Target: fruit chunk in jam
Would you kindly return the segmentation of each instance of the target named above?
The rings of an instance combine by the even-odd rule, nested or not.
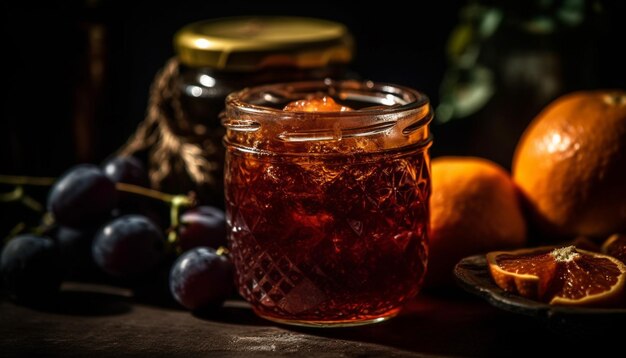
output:
[[[284,111],[293,112],[339,112],[352,111],[352,108],[340,105],[335,102],[332,97],[324,96],[320,98],[319,97],[315,98],[299,100],[291,102],[283,108]]]
[[[230,240],[240,293],[248,300],[259,315],[273,320],[319,324],[370,321],[395,315],[403,303],[418,292],[424,275],[428,254],[427,244],[428,202],[430,187],[428,159],[425,150],[383,152],[367,150],[367,146],[359,145],[365,138],[343,138],[353,151],[320,155],[316,146],[306,147],[312,155],[282,156],[262,156],[256,153],[231,149],[227,152],[226,195]],[[291,103],[284,108],[291,111],[350,110],[335,103],[329,98]],[[311,145],[306,143],[294,143],[303,146]]]

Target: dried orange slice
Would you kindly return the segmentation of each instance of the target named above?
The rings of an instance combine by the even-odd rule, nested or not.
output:
[[[522,296],[556,305],[587,306],[598,306],[614,304],[620,301],[625,291],[626,273],[626,265],[613,257],[579,249],[574,246],[558,247],[551,246],[511,251],[495,251],[487,254],[487,260],[492,277],[498,286],[505,290]]]
[[[622,234],[615,234],[610,237],[602,244],[601,251],[603,253],[612,256],[616,258],[626,264],[626,235]]]

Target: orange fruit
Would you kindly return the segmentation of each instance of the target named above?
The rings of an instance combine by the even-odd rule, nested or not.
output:
[[[601,252],[616,258],[626,264],[626,235],[619,234],[615,234],[610,237],[602,244],[601,248]]]
[[[453,283],[452,271],[455,264],[464,257],[493,250],[522,247],[526,242],[526,224],[519,204],[517,191],[510,175],[502,168],[489,160],[472,157],[442,157],[432,160],[432,192],[430,202],[431,217],[429,265],[426,280],[426,286],[441,286]]]
[[[486,255],[491,275],[498,286],[505,290],[522,296],[556,305],[589,306],[596,306],[613,304],[619,302],[623,297],[626,279],[626,265],[613,257],[579,249],[574,246],[558,247],[549,246],[505,252],[501,251],[490,252]]]
[[[599,90],[587,92],[577,92],[559,98],[545,108],[531,123],[522,136],[516,148],[513,163],[513,177],[527,199],[535,221],[543,233],[554,238],[581,235],[593,237],[606,237],[613,233],[626,230],[626,90]]]

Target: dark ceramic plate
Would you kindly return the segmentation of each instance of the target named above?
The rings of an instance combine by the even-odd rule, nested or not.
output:
[[[455,267],[454,273],[459,284],[464,289],[485,299],[495,307],[515,313],[531,316],[544,321],[552,329],[564,334],[585,335],[605,335],[616,330],[623,332],[626,325],[626,308],[582,308],[559,306],[555,306],[521,297],[504,291],[494,283],[489,272],[488,266],[484,255],[477,255],[462,259]]]

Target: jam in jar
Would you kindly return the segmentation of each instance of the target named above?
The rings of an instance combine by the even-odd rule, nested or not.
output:
[[[426,96],[414,90],[400,86],[368,82],[322,81],[275,84],[246,89],[228,96],[222,122],[226,129],[224,140],[226,146],[225,187],[229,243],[236,270],[238,290],[259,316],[279,322],[298,325],[341,326],[378,322],[397,314],[404,303],[419,292],[427,264],[430,181],[429,149],[431,138],[428,126],[432,118],[432,111]]]

